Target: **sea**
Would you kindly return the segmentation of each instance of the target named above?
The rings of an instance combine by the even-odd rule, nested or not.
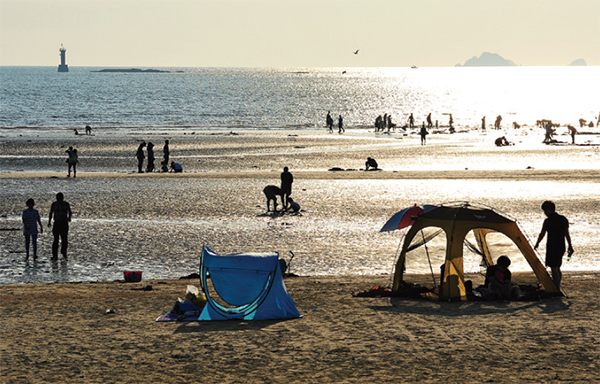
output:
[[[306,130],[324,129],[326,112],[343,117],[345,127],[352,132],[372,132],[376,116],[386,113],[401,127],[412,113],[418,126],[431,114],[433,123],[445,130],[451,116],[456,130],[479,135],[484,115],[488,132],[500,115],[502,129],[510,129],[514,123],[531,129],[541,119],[552,120],[564,132],[568,123],[589,134],[580,140],[585,150],[565,148],[566,158],[553,151],[550,169],[599,169],[600,132],[596,126],[599,116],[600,67],[473,67],[439,68],[152,68],[163,72],[102,72],[100,67],[70,67],[68,73],[58,73],[56,67],[0,67],[0,141],[67,131],[92,126],[95,132],[199,131]],[[21,233],[0,231],[0,283],[19,283],[114,280],[126,269],[143,269],[145,278],[176,278],[197,270],[197,255],[193,245],[203,242],[202,232],[222,248],[242,232],[257,245],[270,241],[269,236],[295,236],[299,243],[315,246],[314,252],[296,252],[292,272],[302,275],[322,275],[391,273],[399,234],[374,236],[386,218],[351,218],[314,211],[301,218],[288,219],[279,226],[246,213],[237,218],[208,216],[206,220],[142,217],[76,217],[82,225],[73,225],[73,236],[81,238],[80,255],[59,264],[42,261],[36,265],[22,262],[22,255],[3,244],[8,237],[21,254]],[[541,195],[574,201],[566,214],[577,226],[574,262],[564,265],[567,271],[600,270],[599,181],[477,181],[363,180],[350,182],[315,180],[306,183],[305,200],[328,201],[327,208],[337,211],[345,204],[370,204],[361,198],[375,189],[385,191],[384,202],[411,205],[415,196],[427,196],[432,202],[468,198],[499,204],[510,213],[511,202],[527,208],[520,219],[531,241],[542,220],[538,204]],[[76,186],[65,186],[65,192],[117,196],[124,188],[143,191],[140,199],[156,199],[150,184],[138,179],[125,185],[100,179],[81,179]],[[40,194],[56,188],[54,180],[2,179],[0,199],[33,192]],[[439,159],[401,158],[397,166],[421,170],[437,167],[464,169],[462,161],[453,162],[454,149],[440,150]],[[212,190],[228,188],[218,180],[209,181],[189,180],[184,184],[169,179],[167,188],[181,195],[192,193],[200,199]],[[546,162],[538,137],[530,155],[525,148],[523,156],[540,163]],[[507,163],[486,157],[485,164],[501,169],[521,169],[521,162]],[[6,228],[20,226],[17,206],[2,218]],[[416,273],[430,273],[429,264],[412,265]],[[117,244],[103,251],[102,236]],[[1,164],[9,164],[6,154],[0,152]],[[35,171],[36,162],[30,161],[26,171]],[[527,270],[525,265],[513,265],[513,270]],[[239,188],[247,188],[252,182],[239,182]],[[157,232],[165,235],[162,241],[155,240]],[[115,172],[101,167],[92,171]],[[484,145],[480,138],[470,145]],[[469,271],[480,270],[476,262]],[[580,127],[580,118],[586,121],[586,127]],[[404,191],[400,199],[393,191]]]
[[[236,129],[297,129],[323,127],[327,110],[336,118],[341,115],[347,128],[372,128],[376,116],[390,113],[395,124],[405,125],[411,112],[419,125],[431,113],[433,123],[448,125],[451,113],[455,127],[470,129],[480,128],[485,115],[487,127],[492,127],[498,115],[502,117],[502,127],[509,127],[515,122],[520,125],[535,125],[537,120],[547,119],[559,124],[573,124],[579,127],[579,119],[596,122],[599,114],[598,91],[600,84],[600,67],[461,67],[439,68],[140,68],[166,71],[161,73],[141,72],[127,73],[101,72],[105,68],[71,67],[68,73],[58,73],[56,67],[0,67],[0,130],[49,128],[80,129],[87,125],[95,128],[130,129],[178,128],[203,129],[227,128]]]

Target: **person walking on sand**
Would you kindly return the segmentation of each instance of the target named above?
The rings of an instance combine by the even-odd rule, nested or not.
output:
[[[544,236],[548,233],[546,248],[546,266],[551,268],[552,277],[557,287],[560,287],[562,277],[562,273],[560,268],[562,264],[562,259],[565,252],[565,239],[568,245],[568,251],[569,257],[574,251],[572,246],[571,239],[569,232],[569,223],[567,218],[557,213],[555,205],[552,201],[545,201],[541,207],[547,217],[543,223],[542,229],[535,244],[534,249],[537,249]]]
[[[24,210],[22,214],[23,229],[23,233],[25,237],[26,261],[29,257],[30,241],[33,249],[33,259],[35,263],[37,256],[37,246],[38,224],[40,228],[40,233],[43,233],[43,228],[38,210],[34,209],[35,203],[33,198],[29,198],[26,202],[27,209]]]
[[[50,210],[49,217],[48,226],[52,228],[54,238],[52,249],[52,260],[58,260],[58,244],[60,238],[61,246],[61,253],[66,261],[67,257],[68,237],[69,222],[71,221],[72,214],[70,204],[64,200],[64,195],[60,192],[56,194],[56,201],[52,203]],[[54,217],[54,226],[52,227],[52,220]]]
[[[432,120],[431,113],[429,113],[426,119],[427,119],[427,128],[432,128],[433,126]]]
[[[343,124],[343,119],[341,115],[339,115],[338,120],[338,133],[340,134],[345,132],[345,130]]]
[[[289,208],[289,202],[292,191],[293,175],[289,171],[288,167],[286,166],[280,176],[281,182],[282,199],[283,209],[286,210]]]
[[[147,154],[148,160],[147,165],[146,172],[151,173],[153,172],[154,168],[154,159],[155,161],[153,146],[154,148],[154,144],[150,141],[147,145]]]
[[[419,134],[421,138],[421,145],[426,145],[426,137],[428,134],[428,132],[425,126],[425,122],[424,121],[420,130]]]
[[[330,114],[330,111],[328,111],[326,118],[326,126],[328,127],[329,133],[333,133],[333,127],[334,123],[333,119]]]
[[[413,113],[411,113],[408,119],[409,124],[409,128],[414,128],[414,118]]]
[[[68,173],[67,177],[70,177],[71,172],[71,168],[73,168],[73,176],[75,179],[76,175],[76,166],[78,162],[78,155],[77,150],[70,146],[68,150],[64,152],[66,152],[68,156],[67,162],[68,166]]]
[[[146,143],[145,142],[141,142],[137,150],[136,156],[138,161],[138,173],[143,173],[143,162],[145,158],[144,152],[144,148],[146,145]]]

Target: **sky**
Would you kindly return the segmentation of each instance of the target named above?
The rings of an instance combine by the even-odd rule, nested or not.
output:
[[[520,65],[533,66],[563,66],[583,57],[589,65],[600,66],[600,0],[216,0],[0,0],[0,66],[54,66],[60,64],[59,49],[62,43],[67,50],[67,63],[70,67],[85,66],[108,67],[402,67],[414,65],[422,67],[454,66],[484,52],[493,52]]]

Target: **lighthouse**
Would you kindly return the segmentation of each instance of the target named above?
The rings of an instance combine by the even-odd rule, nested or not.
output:
[[[66,63],[66,50],[61,43],[61,47],[59,50],[61,59],[61,63],[58,67],[58,72],[68,72],[68,66]]]

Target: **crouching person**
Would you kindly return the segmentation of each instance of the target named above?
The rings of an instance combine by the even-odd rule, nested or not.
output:
[[[283,191],[279,187],[272,185],[268,185],[263,189],[263,193],[265,194],[267,201],[267,212],[270,212],[270,202],[273,201],[273,212],[276,212],[278,203],[277,202],[277,196],[280,196],[282,200],[282,204],[284,204],[283,197]]]
[[[500,256],[497,261],[496,264],[489,267],[486,272],[485,285],[479,289],[483,298],[490,300],[505,300],[518,299],[520,295],[520,290],[518,286],[512,285],[511,279],[512,275],[508,268],[511,263],[510,259],[506,256]]]

